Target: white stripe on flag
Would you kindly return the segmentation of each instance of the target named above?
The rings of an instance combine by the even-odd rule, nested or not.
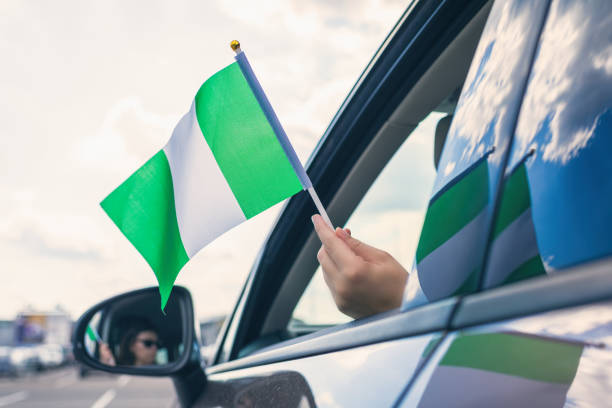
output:
[[[495,240],[491,250],[491,253],[485,281],[485,288],[489,288],[501,284],[509,275],[526,261],[539,254],[539,252],[532,219],[531,208],[528,208],[499,234]]]
[[[498,408],[531,407],[562,407],[570,384],[551,383],[465,367],[437,366],[419,403],[417,408],[440,407],[494,407]]]
[[[200,249],[223,233],[246,219],[216,161],[202,133],[195,114],[195,103],[192,103],[189,112],[181,118],[164,150],[171,169],[178,225],[183,245],[189,257],[193,257]]]
[[[419,279],[417,269],[413,266],[410,273],[408,277],[408,281],[405,288],[404,293],[401,311],[405,311],[413,308],[419,306],[426,304],[429,302],[427,298],[423,292]]]
[[[484,208],[475,218],[418,263],[417,267],[419,280],[422,290],[429,301],[437,300],[448,296],[455,292],[464,282],[471,272],[481,265],[481,257],[480,248],[483,248],[484,232],[484,225],[487,219],[487,208]]]

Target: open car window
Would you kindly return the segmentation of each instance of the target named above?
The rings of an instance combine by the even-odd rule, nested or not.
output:
[[[491,2],[475,4],[470,8],[452,8],[451,13],[445,14],[432,4],[408,9],[392,33],[383,49],[368,67],[332,122],[309,161],[308,172],[326,209],[336,225],[351,227],[355,236],[392,254],[409,270],[412,266],[422,220],[435,177],[433,151],[435,130],[440,119],[456,111],[459,92],[465,81],[490,10]],[[310,218],[314,210],[307,196],[297,195],[288,202],[259,257],[260,261],[249,277],[233,318],[224,331],[223,344],[214,361],[223,362],[246,356],[274,344],[292,341],[297,337],[315,331],[322,326],[344,322],[346,318],[337,313],[330,293],[318,276],[312,279],[318,267],[316,255],[321,243],[313,232]],[[411,144],[417,142],[417,127],[429,124],[429,152],[409,156],[414,152]],[[405,181],[393,181],[392,173],[398,171],[407,177],[420,177],[421,195]],[[430,170],[430,180],[418,172],[418,160],[422,160]],[[401,221],[407,224],[384,222],[384,218]],[[371,226],[382,223],[379,233]],[[420,205],[413,205],[412,199],[421,200]],[[441,23],[452,18],[453,24]]]
[[[435,176],[434,159],[434,135],[438,122],[447,114],[443,112],[431,112],[409,136],[387,164],[370,188],[347,222],[346,227],[350,228],[354,236],[363,241],[378,248],[383,248],[391,254],[408,270],[414,257],[427,205],[428,198]],[[320,265],[293,312],[289,329],[294,331],[303,328],[321,325],[326,326],[348,322],[353,319],[339,312],[325,283]]]

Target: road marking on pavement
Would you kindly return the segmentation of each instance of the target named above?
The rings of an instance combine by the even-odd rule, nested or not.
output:
[[[131,377],[127,375],[120,375],[117,381],[118,387],[123,387],[130,381]]]
[[[69,373],[59,378],[55,381],[55,388],[62,388],[72,384],[76,382],[77,381],[76,374],[77,373]]]
[[[6,396],[0,397],[0,407],[15,403],[24,400],[28,397],[28,393],[24,391],[20,391],[22,392],[17,392]]]
[[[95,401],[91,408],[104,408],[114,399],[116,395],[116,391],[113,389],[109,389],[109,390],[105,392],[102,396]]]

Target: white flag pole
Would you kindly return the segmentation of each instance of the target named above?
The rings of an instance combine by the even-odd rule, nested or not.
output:
[[[315,190],[314,187],[309,187],[307,190],[311,197],[316,207],[323,219],[333,231],[334,228],[333,225]]]
[[[241,70],[252,90],[258,102],[275,133],[277,138],[302,185],[303,189],[308,191],[319,213],[327,224],[333,229],[333,225],[314,188],[311,181],[305,171],[273,109],[253,71],[244,53],[241,49],[239,41],[233,40],[230,45],[232,49],[236,52],[236,60]]]

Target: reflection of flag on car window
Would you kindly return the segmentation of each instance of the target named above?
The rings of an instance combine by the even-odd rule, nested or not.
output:
[[[484,286],[487,288],[545,274],[545,269],[540,256],[532,217],[530,193],[525,162],[527,155],[512,171],[506,178],[504,185],[499,211],[496,220],[493,235],[493,243],[489,257]]]
[[[446,297],[456,293],[467,292],[476,289],[479,270],[481,266],[486,223],[486,210],[489,200],[489,180],[487,159],[489,152],[451,181],[431,199],[427,212],[416,253],[416,259],[419,283],[424,294],[430,301]]]
[[[270,107],[262,102],[262,92],[243,53],[239,52],[236,62],[217,72],[202,85],[196,95],[189,111],[179,122],[166,146],[156,154],[107,197],[102,201],[101,206],[153,269],[158,280],[163,310],[179,271],[199,250],[227,230],[311,185],[302,167]]]
[[[537,407],[563,406],[569,388],[576,374],[584,344],[518,333],[480,333],[478,334],[460,334],[453,341],[435,369],[419,402],[418,407],[477,406],[488,402],[490,406]]]

